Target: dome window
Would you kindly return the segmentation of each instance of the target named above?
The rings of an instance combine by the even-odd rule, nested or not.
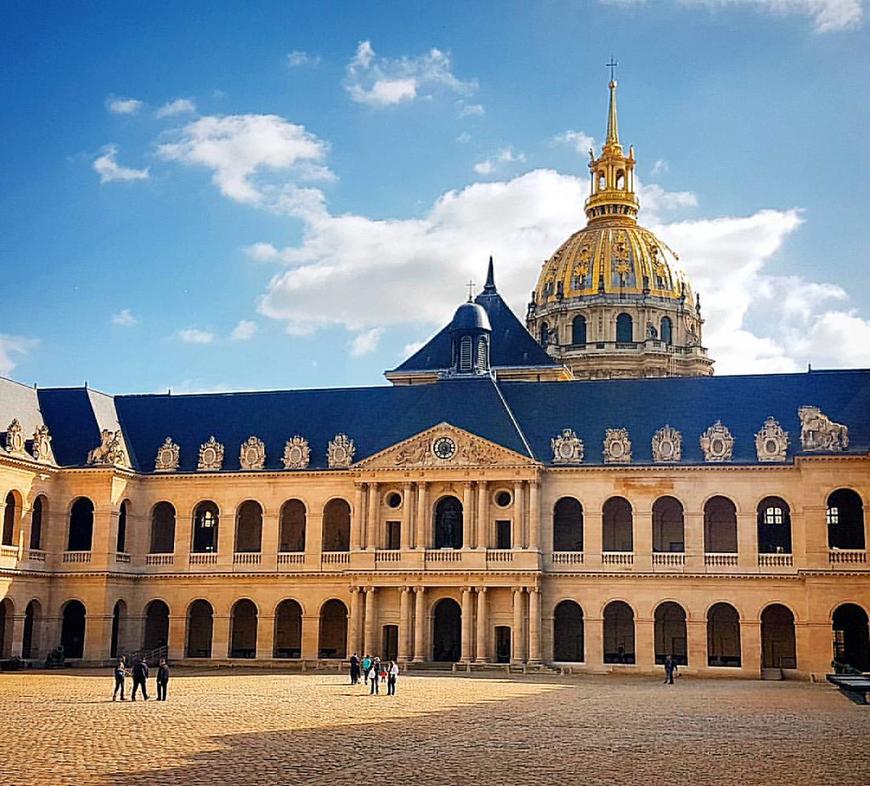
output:
[[[585,317],[581,315],[574,318],[572,322],[572,345],[585,345],[587,340],[587,323]]]
[[[623,313],[617,317],[616,328],[616,340],[617,344],[629,344],[633,342],[633,322],[632,318],[629,314]]]
[[[661,325],[660,336],[663,343],[667,345],[672,345],[673,341],[673,332],[671,319],[666,316],[661,319]]]
[[[546,347],[548,345],[550,337],[549,327],[546,322],[542,322],[540,326],[540,343],[542,347]]]

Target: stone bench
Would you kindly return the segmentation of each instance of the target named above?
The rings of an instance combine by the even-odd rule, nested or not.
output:
[[[870,676],[828,674],[826,679],[834,685],[851,700],[856,703],[865,705],[868,704],[867,696],[870,691]]]

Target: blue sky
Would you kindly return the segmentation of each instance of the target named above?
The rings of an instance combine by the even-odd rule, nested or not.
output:
[[[6,295],[0,323],[0,373],[44,386],[88,383],[111,392],[184,391],[372,384],[450,317],[470,277],[481,283],[488,254],[495,254],[499,287],[521,315],[542,260],[584,222],[585,148],[602,140],[607,97],[605,61],[618,58],[620,132],[639,156],[642,220],[675,248],[705,304],[705,339],[721,373],[870,365],[870,294],[865,286],[870,232],[867,221],[868,35],[861,0],[693,0],[550,2],[374,3],[138,4],[6,4],[3,23],[0,182],[0,260]]]

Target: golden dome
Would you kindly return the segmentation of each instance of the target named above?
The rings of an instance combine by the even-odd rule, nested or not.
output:
[[[676,267],[677,257],[671,249],[648,230],[625,218],[597,221],[573,234],[544,264],[537,284],[535,302],[539,305],[569,298],[602,294],[647,295],[674,300],[685,299],[691,308],[693,298],[688,280]]]

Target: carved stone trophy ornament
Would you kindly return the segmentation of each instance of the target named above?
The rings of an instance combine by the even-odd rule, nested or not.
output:
[[[117,465],[128,466],[127,458],[120,429],[114,432],[104,428],[101,432],[101,444],[90,451],[87,457],[87,463],[90,465],[113,466]]]
[[[197,469],[201,471],[213,471],[221,469],[224,457],[224,447],[221,443],[217,442],[213,434],[208,440],[200,446]]]
[[[728,428],[718,421],[707,429],[700,437],[700,446],[706,461],[711,463],[732,461],[734,439]]]
[[[285,469],[304,469],[308,467],[310,459],[310,448],[307,439],[297,435],[285,443],[284,453],[282,460]]]
[[[171,436],[167,436],[162,445],[158,448],[155,461],[155,471],[162,472],[174,471],[178,469],[180,454],[180,446],[173,442]]]
[[[785,462],[787,457],[787,450],[789,443],[788,434],[773,417],[768,417],[761,429],[755,436],[757,459],[761,462]]]
[[[801,431],[800,435],[802,450],[809,452],[817,451],[832,452],[839,452],[847,448],[849,444],[848,427],[832,421],[817,407],[807,405],[799,408],[798,413],[801,423]]]
[[[680,432],[667,425],[658,430],[654,435],[651,442],[653,459],[654,463],[674,463],[681,461],[681,442],[682,438]]]
[[[51,445],[52,438],[51,438],[48,427],[43,424],[37,427],[33,434],[32,451],[33,458],[40,462],[50,463],[54,463],[53,451]]]
[[[25,441],[20,423],[17,418],[11,421],[6,431],[5,448],[8,453],[22,456],[26,455],[25,448]]]
[[[606,430],[603,448],[604,462],[608,464],[627,464],[631,462],[631,443],[627,429],[623,428]]]
[[[240,446],[240,467],[244,470],[263,470],[265,463],[266,455],[264,442],[257,437],[252,435]]]
[[[584,456],[584,445],[582,441],[571,428],[566,428],[562,430],[560,435],[551,439],[551,446],[553,453],[553,464],[566,465],[578,464],[582,463]]]
[[[328,464],[329,468],[347,468],[351,466],[355,452],[355,446],[353,440],[346,435],[341,433],[336,435],[334,439],[329,442],[328,447]]]

